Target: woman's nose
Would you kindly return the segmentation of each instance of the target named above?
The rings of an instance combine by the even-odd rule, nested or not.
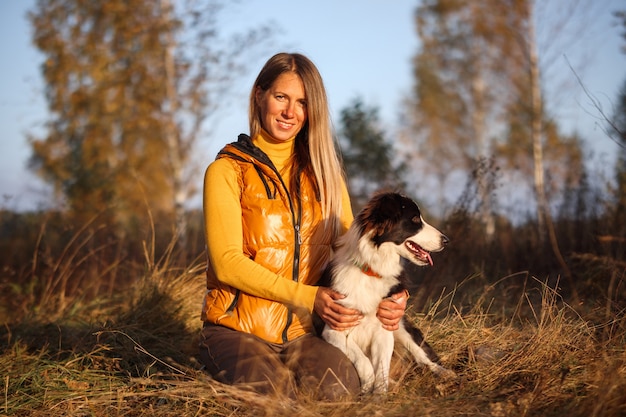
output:
[[[285,117],[289,118],[293,118],[295,113],[295,103],[289,102],[283,111]]]

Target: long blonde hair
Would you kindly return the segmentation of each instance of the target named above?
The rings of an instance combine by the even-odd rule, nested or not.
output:
[[[250,134],[252,138],[260,133],[262,128],[261,111],[256,99],[257,87],[264,91],[268,90],[279,76],[286,72],[292,72],[298,75],[303,82],[307,105],[307,121],[295,139],[293,161],[292,178],[302,172],[313,180],[319,194],[327,226],[326,233],[331,233],[334,238],[341,229],[339,220],[341,216],[342,204],[342,185],[344,181],[344,175],[333,134],[326,91],[320,74],[313,62],[303,55],[296,53],[278,53],[269,59],[258,75],[251,92],[249,103],[249,116]]]

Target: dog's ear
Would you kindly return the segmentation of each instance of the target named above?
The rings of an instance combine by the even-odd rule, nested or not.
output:
[[[377,212],[375,219],[373,223],[374,234],[378,237],[382,236],[389,231],[398,220],[398,214],[396,210],[383,210]]]
[[[384,222],[382,223],[377,223],[373,229],[375,238],[376,237],[380,237],[384,235],[390,227],[390,223],[388,222]]]
[[[374,196],[358,215],[360,223],[364,225],[365,229],[372,230],[375,236],[379,237],[386,233],[394,223],[398,222],[403,213],[401,211],[402,205],[399,199],[400,195],[393,193],[383,193]]]

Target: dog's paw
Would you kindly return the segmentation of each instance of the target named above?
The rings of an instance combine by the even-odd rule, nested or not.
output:
[[[440,366],[434,373],[439,380],[435,387],[441,397],[449,394],[459,388],[461,382],[461,378],[453,371]]]
[[[441,379],[445,381],[453,382],[458,380],[459,376],[453,371],[449,369],[440,366],[435,372],[435,375]]]
[[[374,377],[370,378],[361,379],[361,394],[369,394],[373,392],[374,388]]]
[[[373,388],[373,394],[376,395],[383,395],[387,394],[388,390],[388,384],[383,382],[379,382],[378,384],[377,382]]]

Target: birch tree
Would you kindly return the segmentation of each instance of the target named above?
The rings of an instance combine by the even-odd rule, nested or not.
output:
[[[571,274],[559,247],[551,215],[551,203],[547,195],[557,195],[579,180],[584,171],[580,140],[576,137],[561,134],[557,123],[548,115],[543,85],[541,56],[536,35],[535,1],[480,0],[469,2],[450,0],[427,0],[417,10],[417,25],[422,47],[415,60],[416,87],[410,115],[419,138],[430,145],[416,146],[421,154],[427,147],[434,161],[452,157],[454,168],[469,171],[470,162],[486,152],[490,153],[502,167],[511,187],[519,187],[529,178],[536,204],[537,232],[541,242],[547,239],[564,273],[571,283]],[[568,21],[583,4],[578,2],[574,6],[566,2],[552,21],[561,24]],[[448,170],[431,164],[432,170],[445,177]],[[484,190],[480,196],[484,206],[492,203]],[[488,236],[491,230],[484,211],[482,216]],[[550,173],[551,183],[547,181],[546,173]],[[478,189],[489,190],[479,183]],[[570,285],[575,299],[575,286]]]
[[[207,117],[223,99],[223,93],[245,69],[245,55],[261,45],[271,34],[266,27],[255,28],[226,39],[220,37],[218,16],[225,4],[219,0],[192,1],[172,3],[168,0],[110,0],[105,2],[80,0],[39,0],[29,15],[33,28],[33,42],[45,57],[42,68],[50,117],[44,137],[29,137],[32,149],[31,167],[54,187],[55,191],[64,198],[70,211],[79,218],[103,212],[111,213],[106,219],[123,231],[134,225],[143,224],[150,213],[181,233],[185,229],[184,204],[195,191],[191,179],[199,175],[192,157]]]
[[[426,0],[416,10],[416,27],[422,46],[414,59],[415,88],[409,100],[409,118],[412,127],[411,144],[406,147],[416,150],[419,165],[428,167],[428,171],[438,176],[437,190],[446,189],[446,181],[453,173],[466,175],[473,171],[478,172],[478,187],[481,202],[480,213],[487,236],[494,233],[493,204],[489,190],[493,188],[486,183],[488,176],[479,169],[492,154],[491,140],[501,122],[507,91],[506,73],[510,62],[507,58],[517,40],[507,28],[519,26],[524,17],[518,1],[485,0],[468,2],[449,0]]]
[[[480,0],[469,2],[450,0],[426,0],[416,10],[416,29],[422,45],[414,59],[415,85],[410,98],[407,115],[411,125],[406,146],[415,150],[416,166],[428,167],[424,171],[438,178],[437,190],[453,189],[450,178],[458,178],[460,174],[467,176],[486,158],[495,160],[505,178],[510,179],[509,185],[520,190],[525,182],[533,188],[542,227],[549,204],[545,198],[545,158],[550,160],[550,167],[566,166],[577,169],[581,167],[580,143],[574,138],[561,134],[555,121],[548,116],[544,102],[539,56],[534,31],[533,0]],[[493,216],[496,202],[490,192],[494,187],[484,181],[492,177],[479,171],[477,178],[481,204],[479,210],[487,235],[493,233]],[[547,135],[543,128],[547,119],[551,128],[550,141],[559,151],[545,153],[544,142]],[[564,189],[567,185],[562,179],[577,181],[568,172],[566,177],[558,176],[564,172],[555,168],[552,185],[561,184]]]

